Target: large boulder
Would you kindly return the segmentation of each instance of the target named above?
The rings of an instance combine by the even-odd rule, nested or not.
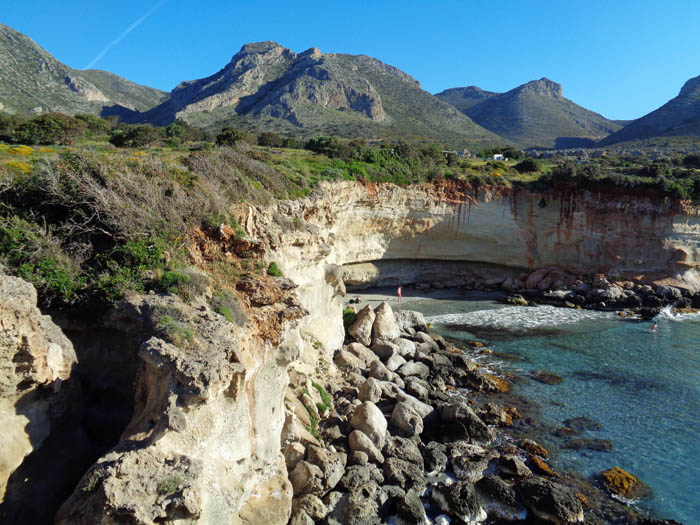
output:
[[[406,378],[410,376],[416,376],[425,379],[429,376],[430,372],[430,368],[423,363],[414,361],[409,361],[400,367],[397,372],[401,377]]]
[[[483,506],[484,505],[489,515],[498,519],[509,521],[523,521],[526,517],[526,512],[524,507],[519,501],[515,492],[505,481],[498,477],[493,475],[486,475],[475,484],[476,491]]]
[[[451,426],[459,430],[452,432],[452,437],[459,439],[467,440],[471,443],[476,444],[488,443],[494,439],[493,432],[489,428],[476,414],[466,402],[453,402],[455,403],[443,406],[441,410],[440,416],[443,423],[443,428]],[[464,435],[460,437],[458,432],[463,430]]]
[[[371,362],[378,359],[377,355],[371,350],[364,345],[356,342],[350,344],[345,347],[345,350],[356,356],[356,357],[362,361],[365,367],[369,366]]]
[[[379,449],[374,444],[372,440],[363,432],[359,430],[353,430],[350,434],[348,439],[350,450],[354,452],[358,451],[366,453],[369,460],[380,464],[384,462],[384,457]]]
[[[449,486],[445,485],[439,485],[435,486],[431,494],[432,500],[440,510],[456,518],[462,522],[472,524],[481,522],[487,520],[487,514],[481,506],[473,484],[467,481],[459,481]]]
[[[399,328],[402,332],[407,332],[408,327],[415,330],[426,331],[427,329],[427,324],[422,313],[409,310],[401,310],[393,313]]]
[[[387,426],[387,421],[379,408],[373,402],[365,401],[355,408],[350,418],[350,423],[353,428],[361,431],[367,435],[379,448],[383,447],[386,438]]]
[[[306,494],[313,494],[319,496],[324,493],[324,476],[323,472],[318,466],[306,461],[300,461],[289,475],[289,479],[292,484],[294,495],[296,497]]]
[[[375,313],[369,305],[367,305],[358,312],[356,320],[348,329],[348,333],[359,343],[368,346],[371,344],[372,332],[372,328],[376,317]]]
[[[359,396],[358,396],[361,401],[369,401],[373,403],[377,403],[381,399],[382,395],[382,390],[380,381],[372,377],[368,377],[365,381],[359,388]]]
[[[523,502],[528,510],[536,517],[541,520],[559,525],[569,523],[583,523],[584,517],[582,503],[574,490],[553,481],[539,477],[531,477],[517,484],[517,489]]]
[[[409,436],[420,435],[423,431],[423,421],[420,415],[408,404],[404,402],[400,402],[396,404],[392,413],[391,420],[392,425],[404,436]]]
[[[397,324],[391,308],[386,302],[382,302],[374,311],[376,317],[372,326],[372,336],[375,342],[390,341],[401,336],[398,324]]]

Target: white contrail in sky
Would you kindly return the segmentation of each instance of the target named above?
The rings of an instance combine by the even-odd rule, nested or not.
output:
[[[131,32],[142,23],[154,12],[164,4],[166,0],[162,0],[153,7],[137,20],[115,39],[106,46],[84,69],[90,69],[106,55],[112,48],[118,44]]]

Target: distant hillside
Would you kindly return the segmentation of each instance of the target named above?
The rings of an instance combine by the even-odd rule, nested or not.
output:
[[[524,146],[567,147],[589,143],[602,138],[619,129],[620,125],[582,107],[563,97],[561,85],[545,78],[522,85],[505,93],[491,96],[464,111],[475,122],[492,132]]]
[[[468,86],[448,89],[435,94],[436,97],[448,103],[463,112],[472,107],[500,93],[485,91],[476,86]]]
[[[607,145],[627,141],[633,141],[657,137],[673,137],[700,136],[700,75],[687,81],[677,96],[656,110],[632,122],[622,129],[601,141],[601,145]]]
[[[182,83],[175,88],[166,102],[134,119],[163,125],[178,119],[211,129],[233,126],[260,128],[306,136],[317,134],[333,134],[346,137],[428,139],[436,139],[451,143],[464,142],[492,143],[503,142],[500,138],[479,126],[453,107],[423,90],[415,79],[396,68],[364,55],[324,54],[315,47],[299,54],[273,42],[263,42],[244,45],[227,66],[210,77]]]
[[[120,107],[135,110],[146,110],[163,101],[167,94],[159,90],[135,84],[113,74],[98,70],[78,71],[64,65],[26,36],[5,25],[0,24],[0,111],[17,114],[33,114],[56,111],[69,114],[82,113],[100,114],[104,112],[118,112]]]

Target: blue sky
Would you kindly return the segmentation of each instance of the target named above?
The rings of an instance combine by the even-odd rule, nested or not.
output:
[[[110,71],[136,82],[170,91],[179,81],[205,77],[221,69],[244,43],[271,39],[298,52],[317,45],[322,51],[370,55],[406,71],[420,81],[425,89],[433,93],[451,87],[474,85],[493,91],[505,91],[530,80],[546,77],[563,84],[564,95],[579,104],[614,119],[638,118],[676,96],[685,81],[700,74],[700,1],[694,0],[527,0],[480,1],[376,0],[287,2],[270,0],[265,2],[210,0],[122,0],[118,2],[37,0],[2,0],[1,22],[23,32],[67,65],[80,69],[97,60],[93,67]]]

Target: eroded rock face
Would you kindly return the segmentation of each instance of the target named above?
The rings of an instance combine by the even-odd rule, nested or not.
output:
[[[0,451],[0,502],[2,500],[9,477],[29,454],[40,447],[52,431],[53,422],[61,418],[68,408],[62,383],[70,378],[73,366],[77,361],[73,345],[49,317],[41,314],[37,307],[37,294],[33,286],[19,278],[4,275],[0,269],[0,355]]]
[[[103,457],[85,474],[73,493],[57,513],[56,523],[84,524],[122,522],[148,523],[179,520],[206,523],[287,523],[291,514],[292,486],[289,480],[280,441],[285,417],[283,400],[288,382],[287,365],[299,355],[294,327],[305,311],[298,307],[293,291],[274,280],[268,280],[266,295],[284,301],[250,307],[239,323],[232,323],[210,309],[205,302],[188,305],[175,296],[134,296],[122,303],[112,317],[114,324],[148,327],[153,334],[140,345],[139,356],[142,362],[136,377],[134,415],[117,446]],[[296,460],[295,471],[305,464],[297,455],[289,459]],[[163,316],[170,320],[164,325]]]

